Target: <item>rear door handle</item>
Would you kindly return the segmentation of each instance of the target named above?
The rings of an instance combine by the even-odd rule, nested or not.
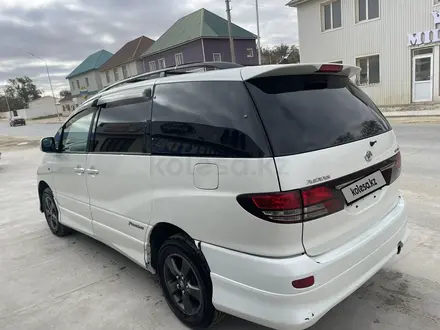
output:
[[[96,175],[100,173],[99,172],[97,169],[91,168],[86,170],[88,174],[92,175]]]
[[[79,175],[80,175],[84,174],[85,170],[84,168],[83,168],[78,165],[78,166],[74,168],[74,171]]]

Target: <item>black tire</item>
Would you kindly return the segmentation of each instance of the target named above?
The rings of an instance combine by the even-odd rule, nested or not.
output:
[[[70,228],[65,226],[59,222],[59,215],[53,195],[53,194],[50,188],[46,188],[43,192],[42,196],[42,200],[43,208],[46,220],[48,224],[49,228],[53,234],[59,237],[67,236],[71,232]]]
[[[196,247],[193,241],[183,234],[178,234],[166,240],[159,250],[158,263],[157,268],[161,286],[166,300],[170,308],[180,321],[190,328],[203,329],[209,328],[216,324],[224,314],[215,309],[212,303],[212,284],[208,265],[203,255]],[[187,262],[191,269],[186,272],[188,275],[188,280],[182,279],[183,267],[183,262]],[[189,308],[185,308],[184,296],[186,301],[190,300],[197,307]],[[176,276],[169,268],[170,259],[175,267],[171,267],[180,274]],[[180,290],[181,287],[179,283],[183,283],[184,288],[186,282],[186,289]],[[183,260],[179,264],[179,258]],[[198,291],[194,289],[198,287]],[[181,280],[177,279],[180,276]]]

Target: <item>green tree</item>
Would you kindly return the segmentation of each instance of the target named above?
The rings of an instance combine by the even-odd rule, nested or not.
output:
[[[270,48],[262,48],[262,64],[276,64],[281,62],[286,63],[299,63],[300,59],[299,48],[295,45],[289,46],[285,44],[281,44]]]
[[[71,96],[71,92],[69,90],[65,89],[63,91],[62,89],[59,93],[60,97],[63,98],[67,96]]]
[[[8,84],[5,90],[5,94],[7,95],[11,110],[21,109],[27,107],[29,102],[34,100],[40,98],[43,91],[37,88],[30,77],[25,76],[23,77],[18,77],[14,79],[9,79]]]

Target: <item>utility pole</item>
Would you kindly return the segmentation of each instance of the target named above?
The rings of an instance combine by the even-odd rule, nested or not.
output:
[[[257,29],[257,34],[258,40],[257,38],[258,50],[258,57],[259,65],[263,64],[262,63],[261,56],[261,52],[260,35],[259,17],[259,11],[258,0],[256,0],[256,11]]]
[[[234,39],[233,41],[232,31],[231,14],[230,1],[232,0],[225,0],[226,4],[226,8],[228,23],[228,28],[229,38],[231,57],[231,61],[234,63],[236,63],[235,54]]]
[[[32,53],[29,53],[30,55],[39,59],[43,61],[44,61],[48,78],[50,86],[52,93],[53,98],[56,112],[58,119],[58,121],[61,121],[60,116],[58,109],[54,92],[52,85],[50,76],[47,63],[45,59],[41,58],[36,55]]]
[[[10,115],[10,118],[14,117],[13,116],[11,112],[8,100],[8,98],[5,90],[5,98],[8,111]]]

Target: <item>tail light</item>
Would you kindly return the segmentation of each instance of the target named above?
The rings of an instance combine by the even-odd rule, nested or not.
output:
[[[245,209],[252,214],[262,219],[273,222],[280,223],[296,223],[315,219],[335,213],[343,209],[345,203],[340,191],[323,186],[307,189],[277,193],[239,195],[237,198],[238,203]]]
[[[391,179],[390,180],[390,184],[392,183],[400,176],[401,172],[401,155],[400,151],[394,156],[395,160],[394,165],[392,169]]]

